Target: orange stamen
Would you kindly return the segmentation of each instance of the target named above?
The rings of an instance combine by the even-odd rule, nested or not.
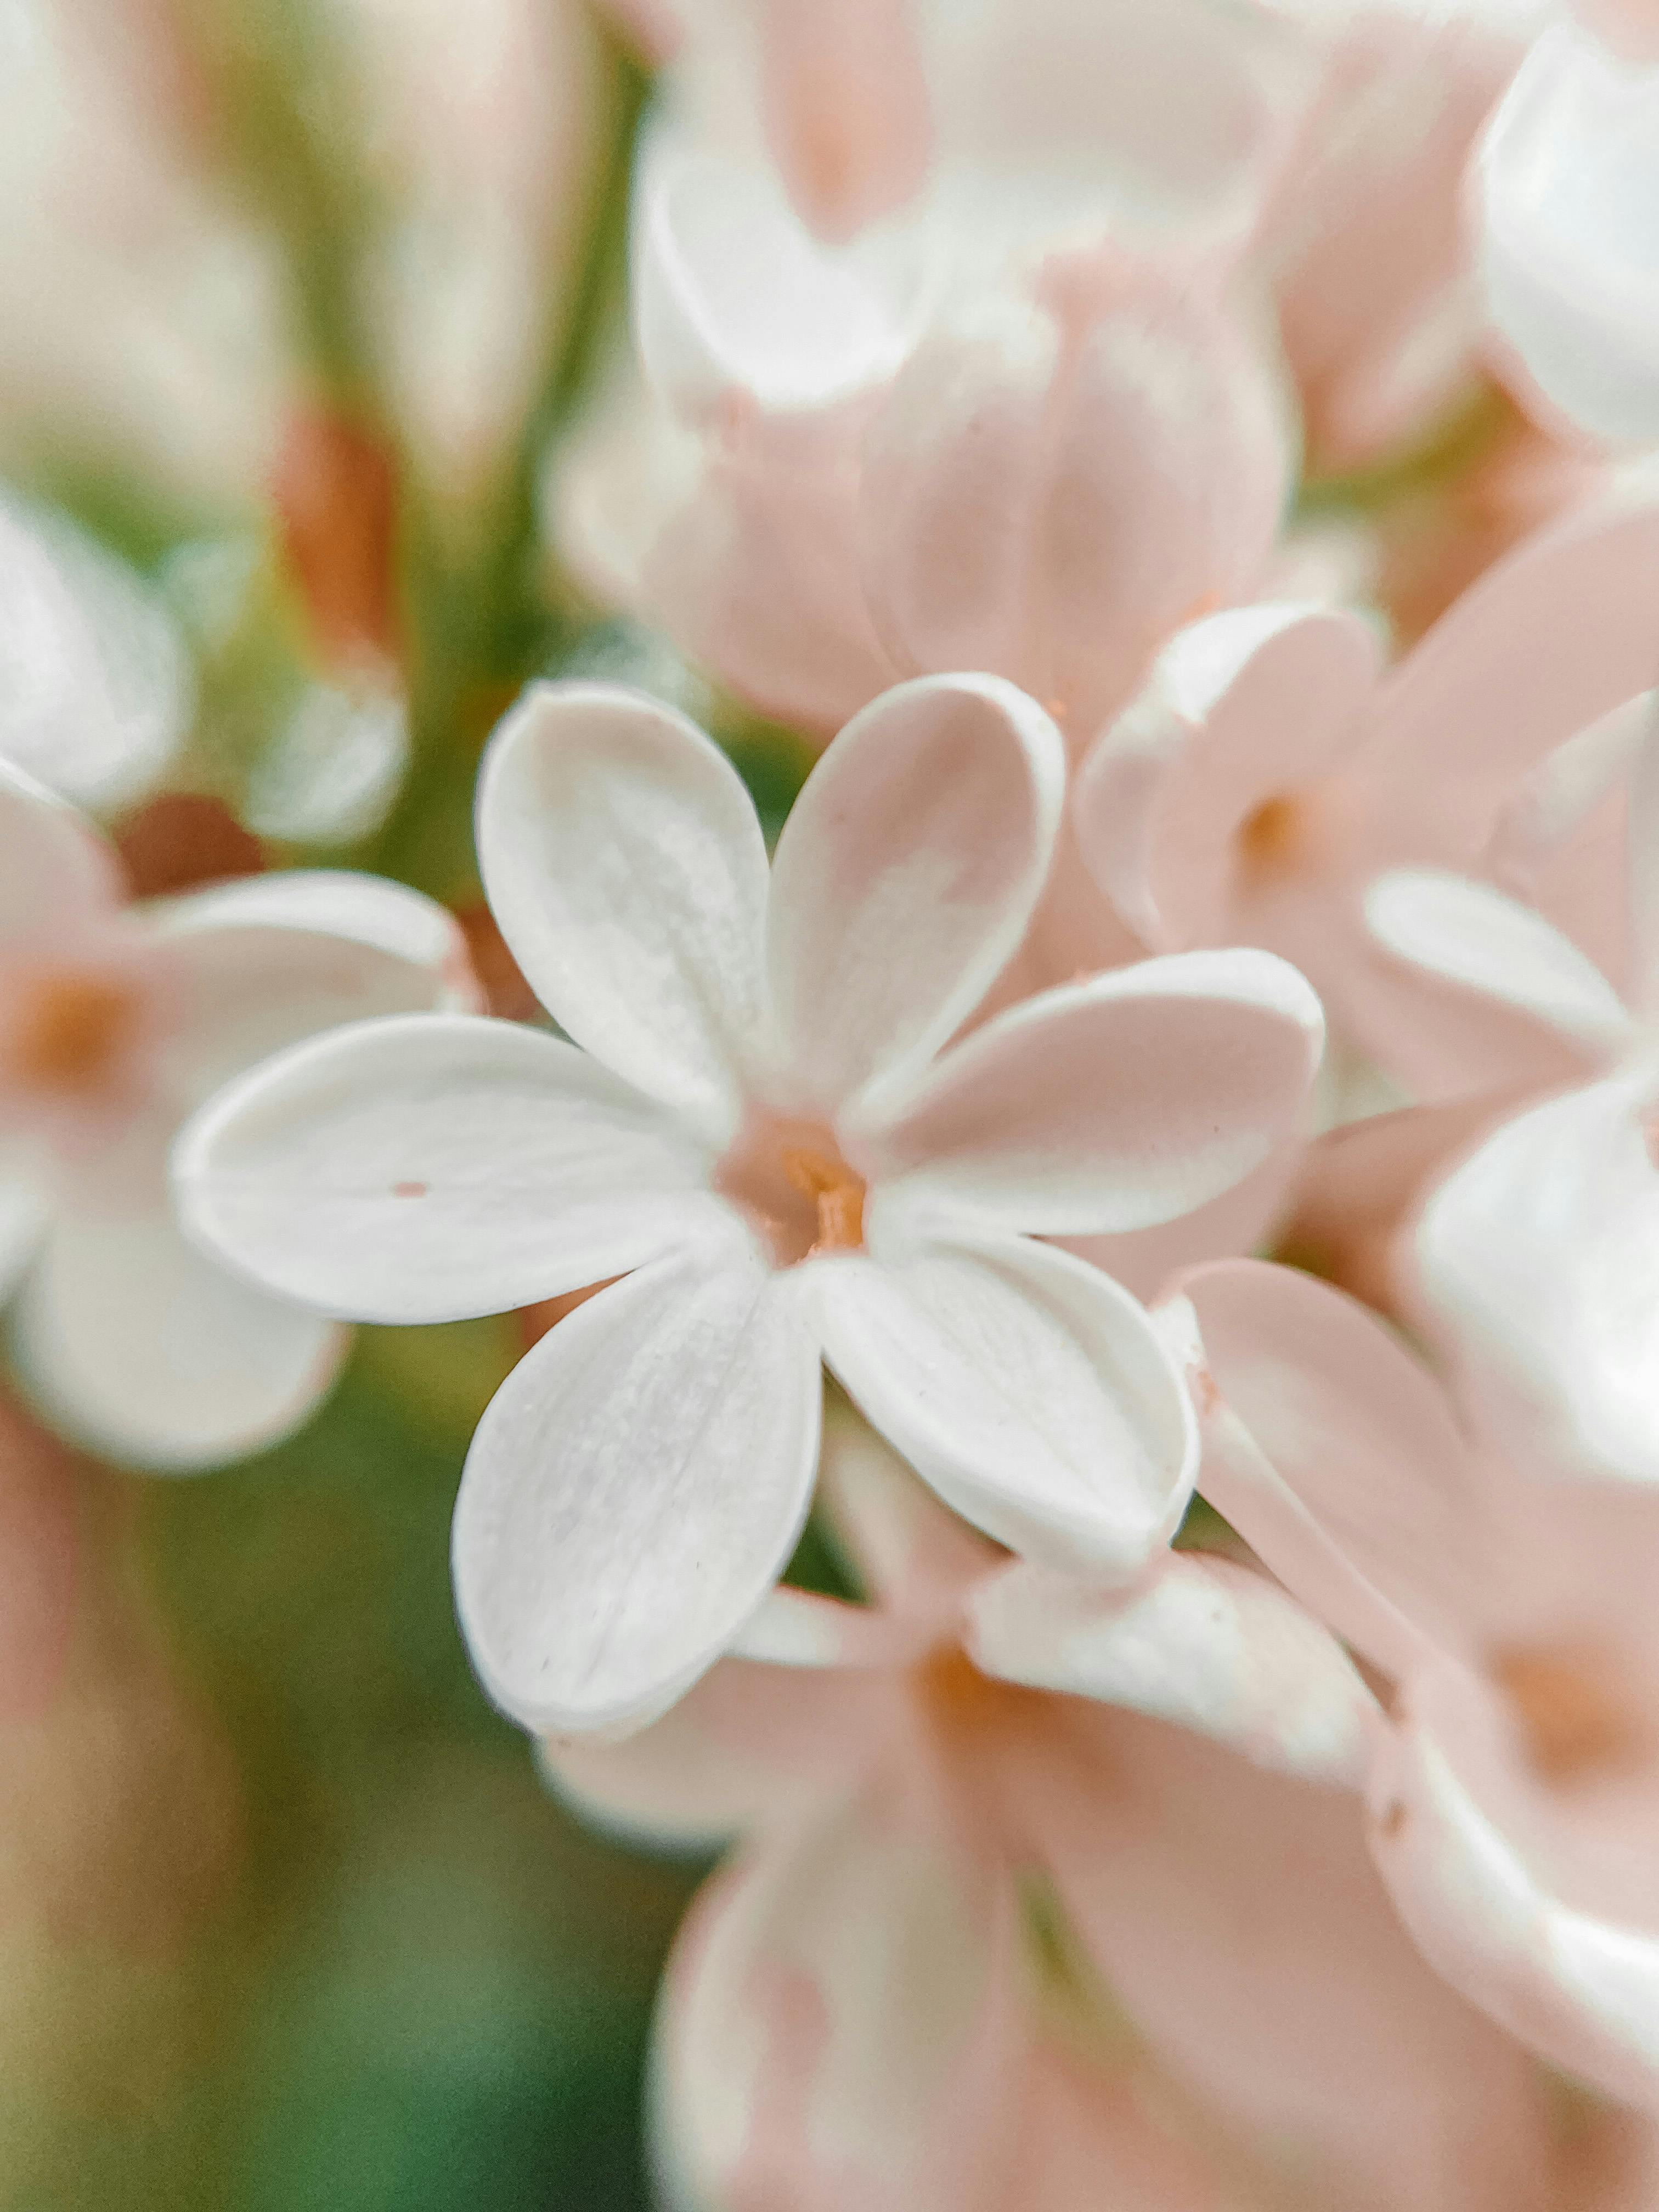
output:
[[[1527,1748],[1534,1769],[1547,1783],[1571,1784],[1626,1765],[1643,1747],[1632,1717],[1616,1694],[1602,1656],[1587,1648],[1516,1647],[1497,1654],[1492,1670],[1509,1697],[1523,1730]]]
[[[811,1248],[811,1254],[840,1250],[858,1250],[863,1246],[866,1183],[846,1164],[807,1149],[790,1148],[782,1154],[783,1170],[793,1186],[815,1202],[818,1232]]]

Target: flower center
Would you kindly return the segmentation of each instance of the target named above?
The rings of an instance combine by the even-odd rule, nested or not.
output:
[[[1310,811],[1300,794],[1284,792],[1267,798],[1243,819],[1237,833],[1242,871],[1249,878],[1258,882],[1293,873],[1305,858],[1310,842]]]
[[[1530,1759],[1537,1773],[1547,1783],[1569,1785],[1627,1765],[1642,1749],[1641,1733],[1628,1706],[1618,1694],[1615,1674],[1606,1654],[1587,1646],[1522,1647],[1504,1650],[1493,1656],[1492,1670],[1520,1721]]]
[[[860,1250],[864,1243],[865,1180],[844,1158],[832,1133],[822,1123],[755,1109],[718,1165],[714,1178],[715,1189],[741,1210],[768,1246],[778,1267],[787,1267],[827,1252]]]
[[[141,996],[131,981],[103,971],[70,969],[45,969],[12,981],[4,1019],[3,1053],[6,1076],[12,1084],[33,1091],[87,1094],[107,1087],[135,1041],[140,1025]]]

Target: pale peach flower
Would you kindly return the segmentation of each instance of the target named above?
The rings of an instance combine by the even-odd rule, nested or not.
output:
[[[1659,1814],[1659,1651],[1651,1595],[1659,1564],[1659,1502],[1651,1492],[1530,1481],[1470,1447],[1431,1376],[1371,1315],[1315,1279],[1257,1262],[1221,1262],[1185,1278],[1165,1310],[1172,1337],[1185,1343],[1205,1440],[1205,1490],[1272,1570],[1395,1685],[1370,1783],[1372,1852],[1407,1923],[1430,1960],[1464,1992],[1558,2065],[1650,2111],[1659,2105],[1659,1880],[1652,1843]]]

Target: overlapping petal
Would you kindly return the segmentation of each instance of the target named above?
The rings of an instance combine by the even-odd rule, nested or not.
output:
[[[617,686],[567,684],[532,687],[495,734],[481,772],[477,810],[479,860],[493,913],[533,989],[572,1037],[627,1080],[725,1138],[737,1124],[740,1064],[752,1053],[761,1014],[762,938],[768,883],[766,848],[753,807],[736,772],[709,739],[675,710]]]
[[[173,1177],[185,1227],[201,1247],[267,1287],[342,1317],[391,1322],[430,1321],[501,1310],[599,1281],[710,1233],[732,1218],[707,1189],[708,1155],[659,1109],[578,1049],[530,1028],[465,1015],[417,1015],[348,1025],[292,1048],[222,1090],[180,1133]]]
[[[1075,1235],[1139,1230],[1185,1213],[1235,1184],[1261,1162],[1294,1125],[1317,1066],[1324,1036],[1319,1001],[1297,971],[1267,952],[1244,949],[1166,956],[1039,994],[997,1017],[943,1058],[870,1142],[871,1160],[893,1182],[892,1198],[921,1214],[948,1210],[1006,1230]]]
[[[498,1704],[526,1725],[559,1735],[623,1730],[660,1713],[725,1651],[782,1574],[806,1516],[818,1448],[821,1389],[817,1343],[803,1312],[798,1273],[774,1274],[736,1227],[721,1244],[659,1262],[599,1293],[547,1333],[498,1390],[473,1437],[456,1507],[453,1552],[458,1609],[479,1675]]]
[[[809,1268],[828,1361],[866,1414],[951,1506],[988,1534],[1029,1556],[1064,1565],[1082,1563],[1131,1577],[1177,1524],[1190,1488],[1196,1449],[1192,1414],[1176,1372],[1141,1306],[1109,1279],[1073,1256],[1023,1239],[992,1236],[884,1243],[878,1214],[871,1229],[872,1256],[829,1259]]]
[[[113,908],[119,893],[119,868],[112,851],[98,832],[75,811],[5,760],[0,758],[0,940],[9,942],[71,932],[89,919],[101,919]]]
[[[1334,1638],[1268,1578],[1234,1561],[1173,1553],[1128,1589],[1105,1589],[1020,1561],[982,1580],[968,1598],[967,1649],[983,1671],[1025,1686],[1103,1700],[1185,1725],[1227,1744],[1255,1763],[1351,1787],[1362,1782],[1378,1715],[1374,1698]]]
[[[1051,720],[1026,696],[992,677],[924,678],[886,692],[846,727],[809,780],[778,842],[768,925],[769,967],[782,1063],[809,1103],[830,1113],[873,1083],[886,1095],[941,1047],[975,1006],[1020,940],[1048,871],[1064,793],[1064,748]]]

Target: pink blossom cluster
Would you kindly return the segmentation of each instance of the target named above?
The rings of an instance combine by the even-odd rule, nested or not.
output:
[[[455,913],[390,874],[296,866],[129,903],[98,816],[167,781],[193,710],[192,644],[152,585],[21,497],[0,505],[0,1241],[15,1375],[45,1420],[112,1458],[173,1471],[237,1457],[305,1419],[337,1374],[346,1328],[556,1310],[477,1425],[453,1522],[454,1600],[477,1678],[581,1814],[654,1850],[726,1850],[675,1946],[656,2024],[651,2124],[666,2201],[734,2212],[1653,2212],[1659,2190],[1659,27],[1654,0],[617,1],[659,71],[628,194],[630,330],[540,465],[544,579],[655,642],[641,685],[566,670],[519,691],[483,749],[472,830],[483,892],[535,1011],[487,1013]],[[398,331],[427,266],[465,270],[433,342],[387,341],[443,500],[477,521],[496,419],[483,399],[524,360],[520,228],[452,255],[445,223],[479,186],[459,155],[385,285]],[[330,761],[401,714],[392,623],[337,622],[308,711]],[[771,848],[733,757],[685,709],[697,697],[787,725],[817,757]],[[285,516],[313,592],[339,538]]]

